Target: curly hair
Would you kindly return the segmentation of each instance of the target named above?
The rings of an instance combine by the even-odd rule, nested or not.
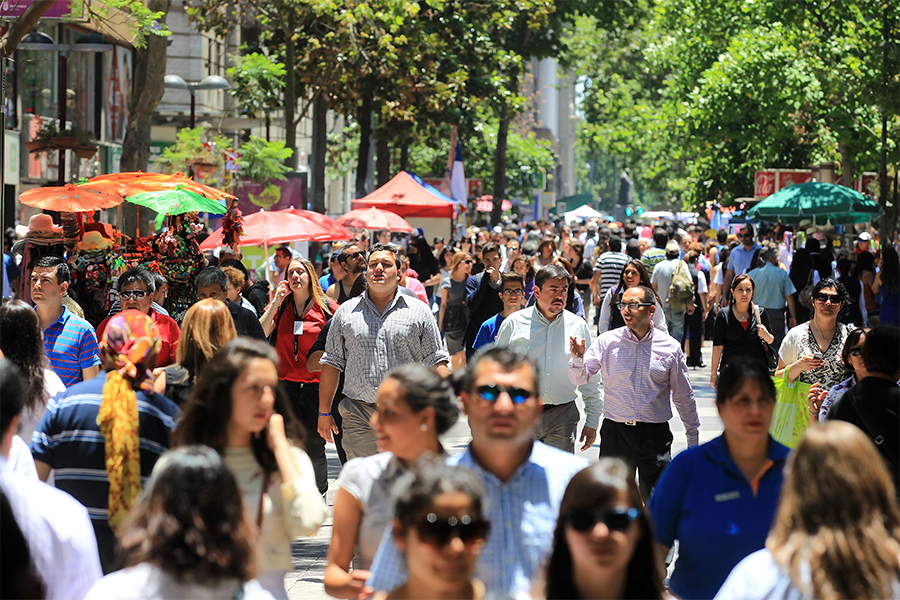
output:
[[[143,497],[125,522],[120,538],[122,550],[128,566],[151,562],[180,581],[203,582],[235,578],[246,581],[253,577],[254,548],[251,529],[245,518],[240,490],[234,477],[218,453],[207,447],[194,445],[170,451],[160,457]]]
[[[44,382],[44,367],[48,364],[44,351],[40,322],[36,312],[23,301],[16,299],[4,303],[0,309],[0,348],[7,359],[17,367],[25,380],[27,389],[25,403],[25,409],[32,415],[40,415],[46,402]]]
[[[199,374],[181,418],[172,435],[173,447],[200,444],[208,446],[220,453],[224,453],[228,443],[228,429],[232,414],[232,388],[253,359],[263,359],[271,361],[277,368],[278,358],[274,348],[264,342],[238,336],[217,352]],[[273,390],[275,397],[274,410],[284,417],[285,431],[289,439],[297,445],[303,438],[303,430],[292,410],[287,396],[280,384]],[[255,458],[264,470],[273,473],[278,470],[275,456],[267,441],[267,429],[259,435],[251,437],[251,447]]]

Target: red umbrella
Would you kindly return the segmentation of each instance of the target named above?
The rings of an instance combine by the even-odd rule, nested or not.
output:
[[[406,220],[392,212],[372,207],[374,208],[356,209],[351,211],[343,215],[336,220],[340,224],[349,228],[361,228],[374,230],[383,229],[388,229],[392,231],[411,233],[414,229]]]
[[[333,219],[323,214],[317,212],[300,209],[290,208],[284,210],[284,212],[301,216],[311,220],[325,227],[331,231],[333,236],[328,240],[349,240],[352,236],[352,232],[348,229]]]
[[[286,210],[278,211],[260,211],[243,217],[243,225],[244,235],[240,238],[239,246],[266,246],[299,241],[324,241],[334,239],[332,232],[326,227],[306,217],[291,213]],[[215,230],[201,245],[201,249],[210,250],[223,246],[222,237],[222,228]]]

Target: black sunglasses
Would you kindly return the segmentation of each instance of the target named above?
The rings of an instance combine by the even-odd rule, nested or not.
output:
[[[348,258],[355,258],[353,259],[359,258],[364,256],[364,253],[360,251],[356,252],[354,252],[348,255]]]
[[[120,298],[125,299],[132,298],[140,300],[149,295],[149,292],[140,290],[129,290],[125,291],[120,291],[118,294]]]
[[[817,301],[824,304],[829,303],[835,305],[841,304],[841,299],[839,294],[835,294],[819,293],[816,297]]]
[[[507,392],[514,404],[522,404],[531,398],[534,394],[530,391],[521,388],[509,386],[505,386],[494,384],[479,386],[476,390],[481,397],[490,402],[495,402],[503,392]]]
[[[468,515],[464,515],[458,518],[454,516],[445,519],[437,516],[434,512],[414,520],[410,523],[416,530],[419,537],[424,543],[440,548],[445,546],[457,536],[466,545],[470,545],[482,543],[486,540],[490,529],[490,522],[482,519],[473,519]]]
[[[461,261],[462,263],[469,264],[473,264],[474,262],[474,260],[470,259],[463,259],[465,260]]]
[[[600,522],[604,523],[610,532],[627,530],[630,526],[640,515],[640,511],[636,508],[630,508],[616,507],[603,511],[586,507],[569,509],[564,516],[565,522],[573,529],[580,532],[589,532]]]

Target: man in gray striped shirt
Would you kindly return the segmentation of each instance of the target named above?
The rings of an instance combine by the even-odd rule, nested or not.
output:
[[[348,460],[356,457],[373,455],[378,452],[375,435],[369,423],[375,408],[377,388],[391,369],[404,364],[416,362],[427,364],[443,377],[448,376],[449,357],[442,347],[439,331],[429,307],[414,296],[408,296],[398,291],[400,272],[400,255],[393,244],[376,244],[369,255],[366,275],[367,289],[362,295],[347,301],[335,312],[326,343],[325,352],[319,361],[323,366],[320,380],[318,433],[327,441],[332,441],[332,433],[337,431],[331,412],[332,402],[342,371],[345,376],[343,391],[345,397],[339,406],[343,424],[343,445]]]
[[[609,250],[600,255],[594,265],[594,271],[591,286],[596,313],[599,317],[601,305],[607,291],[618,283],[623,270],[630,257],[622,251],[622,239],[616,236],[610,239],[608,243]]]

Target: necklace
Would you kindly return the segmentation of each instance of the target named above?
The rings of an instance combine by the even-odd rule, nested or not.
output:
[[[749,320],[749,313],[746,315],[742,315],[738,314],[736,307],[734,308],[733,309],[733,313],[738,320],[738,321],[745,322]]]

